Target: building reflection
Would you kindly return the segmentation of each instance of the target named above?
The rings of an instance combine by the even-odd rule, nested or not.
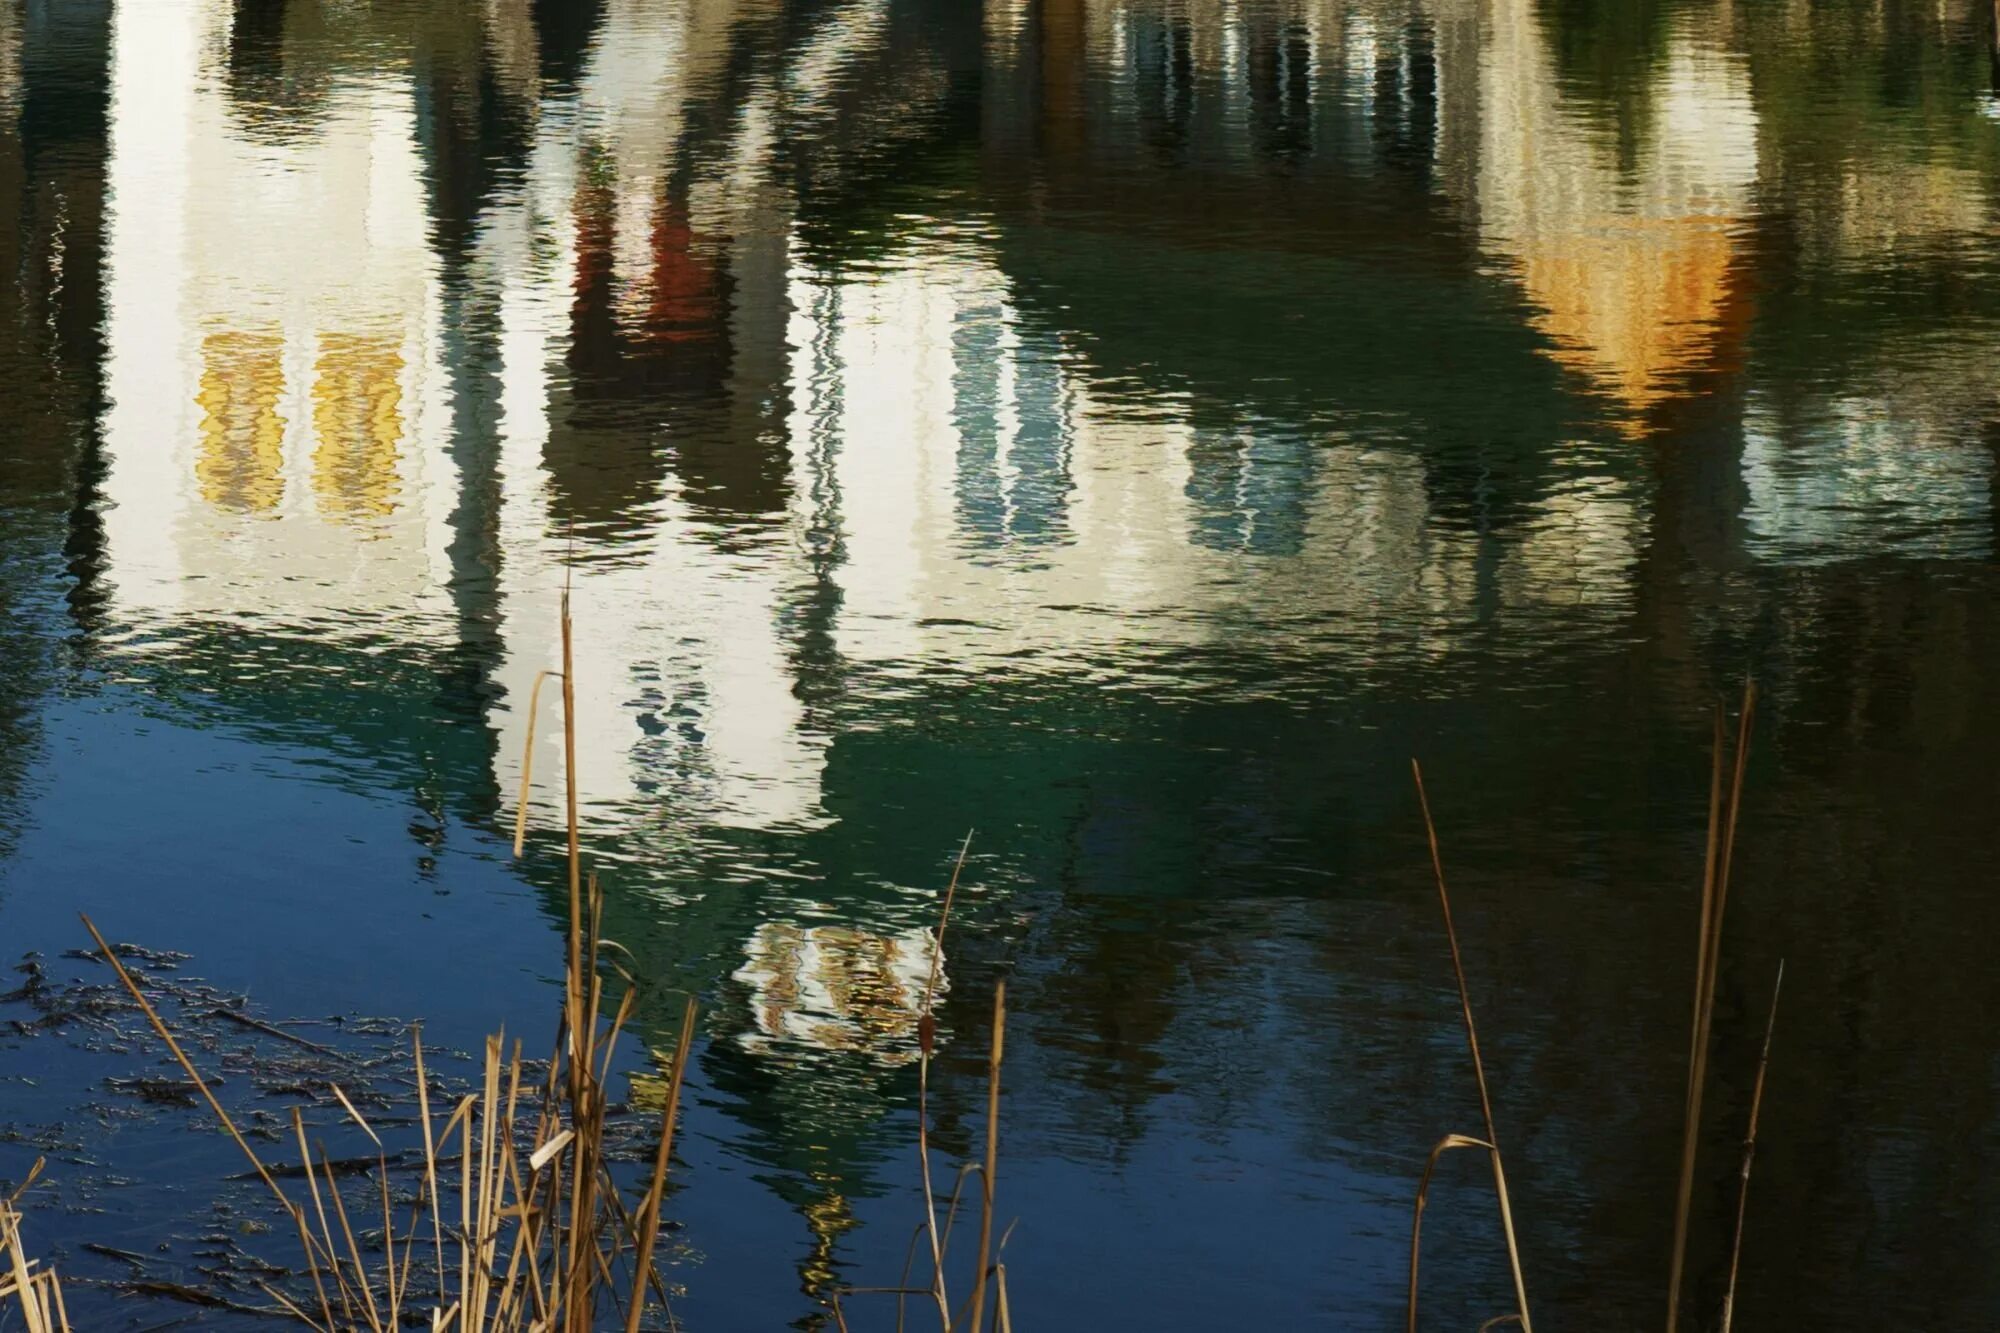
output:
[[[105,536],[119,613],[142,623],[166,614],[227,622],[269,617],[280,630],[371,633],[366,616],[437,597],[436,552],[455,498],[443,449],[438,294],[427,234],[413,90],[392,71],[342,70],[335,36],[260,27],[226,4],[179,0],[119,10],[113,36],[114,139],[109,233],[107,470]],[[263,95],[289,97],[317,87],[305,120],[286,102],[281,136],[259,118]],[[230,80],[277,61],[250,103]],[[215,54],[242,50],[251,48],[220,82],[211,76]]]
[[[932,934],[916,927],[890,937],[843,926],[801,926],[788,922],[768,921],[759,926],[745,947],[746,961],[732,979],[750,989],[749,1007],[756,1027],[741,1039],[748,1050],[761,1051],[778,1042],[806,1050],[861,1053],[889,1067],[909,1063],[917,1057],[917,1029],[933,970]],[[935,993],[942,997],[950,985],[940,966]]]
[[[1758,172],[1757,129],[1747,65],[1689,19],[1669,32],[1665,57],[1640,94],[1650,103],[1638,143],[1626,146],[1564,93],[1550,40],[1533,0],[1493,0],[1482,15],[1485,40],[1478,64],[1480,118],[1475,180],[1452,183],[1475,213],[1484,245],[1510,261],[1559,362],[1579,372],[1616,404],[1622,426],[1638,434],[1665,399],[1692,389],[1701,372],[1740,361],[1748,317],[1746,286],[1736,256]]]
[[[1118,779],[1099,743],[1141,728],[1119,702],[1137,692],[1176,727],[1347,700],[1388,718],[1531,661],[1584,692],[1621,643],[1671,640],[1675,687],[1704,694],[1705,628],[1686,604],[1681,522],[1723,512],[1709,569],[1991,554],[1991,452],[1965,448],[1988,328],[1954,359],[1922,359],[1888,336],[1854,353],[1880,370],[1831,397],[1812,386],[1747,390],[1726,444],[1677,462],[1696,404],[1755,371],[1751,318],[1785,319],[1784,293],[1755,292],[1759,189],[1837,187],[1859,202],[1789,244],[1800,267],[1858,267],[1983,226],[1980,161],[1860,157],[1825,175],[1773,150],[1750,42],[1719,18],[1676,15],[1637,91],[1647,111],[1616,134],[1562,68],[1545,7],[1525,0],[1370,3],[994,0],[975,13],[908,0],[542,3],[370,8],[157,0],[120,8],[113,39],[104,560],[129,654],[200,651],[247,673],[315,672],[360,694],[381,729],[420,729],[488,821],[531,747],[544,780],[561,772],[557,710],[525,732],[531,684],[557,662],[563,586],[578,609],[576,724],[586,838],[618,887],[612,930],[658,978],[733,1000],[705,1062],[812,1225],[806,1287],[824,1291],[912,1055],[936,867],[864,873],[845,863],[968,821],[1053,830],[1044,900],[1082,904],[1037,1002],[1077,1020],[1041,1034],[1045,1058],[1136,1135],[1175,1074],[1164,1052],[1201,979],[1261,965],[1187,928],[1160,945],[1086,890],[1234,875],[1200,857],[1319,821],[1288,798],[1323,755],[1209,773],[1233,738],[1200,736],[1200,762]],[[929,778],[971,756],[997,778],[971,798]],[[314,648],[275,670],[250,660],[271,641]],[[560,824],[554,784],[534,788],[532,825]]]

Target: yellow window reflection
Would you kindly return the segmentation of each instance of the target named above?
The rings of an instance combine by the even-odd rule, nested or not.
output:
[[[228,512],[261,513],[276,510],[283,496],[282,459],[284,420],[278,409],[284,386],[281,339],[274,333],[218,331],[203,340],[200,380],[196,400],[204,412],[194,470],[204,501]]]
[[[396,341],[380,336],[329,334],[322,337],[313,390],[313,417],[317,441],[313,456],[313,488],[323,512],[334,517],[361,519],[386,516],[396,511],[399,489],[398,462],[403,428],[401,376],[405,364]]]

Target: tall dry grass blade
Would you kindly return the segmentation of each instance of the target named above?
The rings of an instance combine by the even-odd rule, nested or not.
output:
[[[516,1039],[507,1068],[507,1093],[498,1132],[498,1154],[494,1165],[489,1218],[485,1222],[487,1239],[485,1263],[489,1271],[498,1251],[500,1232],[507,1212],[506,1193],[511,1181],[518,1188],[518,1176],[515,1163],[518,1101],[523,1069],[521,1042]],[[505,1328],[504,1316],[511,1303],[517,1274],[519,1253],[517,1247],[500,1286],[497,1311],[492,1322],[495,1327]],[[525,1233],[529,1220],[523,1214],[517,1224],[517,1232]]]
[[[329,1082],[329,1087],[349,1115],[379,1149],[383,1147],[382,1141],[358,1110],[354,1106],[342,1089],[336,1084]]]
[[[1697,960],[1696,998],[1669,1278],[1667,1333],[1678,1333],[1688,1235],[1716,987],[1719,974],[1720,948],[1743,785],[1753,725],[1756,699],[1755,682],[1746,680],[1733,759],[1733,773],[1726,800],[1721,798],[1722,746],[1725,735],[1719,711],[1716,720],[1716,756],[1713,768],[1708,868],[1705,874],[1701,917],[1704,932]]]
[[[568,1079],[572,1122],[580,1129],[572,1148],[567,1227],[558,1227],[568,1246],[563,1266],[568,1293],[560,1309],[569,1333],[589,1333],[594,1313],[593,1289],[600,1258],[596,1245],[593,1145],[598,1139],[586,1130],[598,1114],[593,1082],[595,1041],[593,995],[583,949],[587,909],[581,867],[575,707],[574,641],[569,577],[566,573],[561,605],[562,691],[564,715],[565,801],[569,899],[565,988],[569,1038]]]
[[[392,1253],[391,1263],[394,1299],[392,1303],[399,1321],[403,1304],[409,1294],[409,1285],[420,1226],[421,1214],[424,1209],[420,1198],[411,1208],[408,1228],[404,1235],[400,1268],[396,1266]]]
[[[534,752],[536,748],[539,692],[546,678],[556,673],[545,669],[537,672],[531,686],[518,796],[513,847],[513,854],[517,859],[521,856],[524,848],[528,802],[531,786]]]
[[[1698,930],[1696,984],[1691,996],[1690,1040],[1687,1067],[1686,1097],[1691,1104],[1694,1095],[1693,1080],[1703,994],[1709,968],[1709,935],[1715,907],[1714,895],[1718,876],[1727,756],[1724,712],[1718,703],[1713,715],[1711,783]]]
[[[1719,1333],[1731,1333],[1735,1299],[1747,1207],[1747,1196],[1755,1152],[1758,1125],[1784,972],[1784,960],[1778,967],[1754,1084],[1740,1171],[1739,1195],[1735,1220],[1727,1282],[1721,1308]]]
[[[1005,998],[1005,980],[996,984],[988,1073],[987,1118],[984,1163],[982,1174],[982,1209],[970,1319],[971,1333],[983,1333],[994,1208],[1001,1078],[1006,1011]]]
[[[697,1015],[695,1003],[691,995],[686,1002],[672,1067],[670,1071],[660,1139],[647,1194],[641,1203],[636,1241],[635,1263],[637,1274],[634,1279],[625,1325],[626,1333],[637,1333],[643,1313],[645,1284],[656,1246],[679,1103]]]
[[[1438,838],[1418,762],[1412,758],[1412,769],[1425,827],[1460,1000],[1468,1047],[1476,1078],[1503,1228],[1523,1333],[1532,1333],[1524,1278],[1489,1091],[1479,1047],[1467,981],[1453,920]]]
[[[58,1333],[71,1333],[70,1325],[62,1295],[61,1285],[56,1274],[51,1270],[46,1278],[53,1309],[52,1321]]]
[[[973,831],[969,830],[962,844],[949,880],[941,909],[939,926],[933,941],[933,951],[920,1014],[925,1017],[930,1016],[938,984],[941,977],[942,943],[953,905],[957,888],[968,853]]]
[[[1452,1149],[1478,1147],[1490,1150],[1492,1145],[1485,1141],[1457,1134],[1448,1134],[1432,1148],[1421,1176],[1414,1203],[1406,1312],[1406,1333],[1416,1333],[1419,1286],[1419,1270],[1421,1225],[1429,1188],[1436,1168],[1444,1153]]]
[[[343,1306],[343,1312],[351,1322],[353,1308],[344,1276],[340,1267],[329,1224],[318,1189],[317,1178],[312,1169],[310,1149],[304,1132],[302,1114],[295,1105],[291,1115],[300,1154],[300,1162],[325,1240],[325,1248]],[[329,1330],[335,1325],[318,1263],[309,1244],[307,1250],[311,1273]]]
[[[925,1214],[924,1225],[930,1244],[932,1264],[932,1294],[938,1309],[943,1333],[950,1333],[951,1319],[943,1272],[943,1247],[938,1234],[935,1197],[928,1142],[928,1074],[935,1043],[934,1001],[941,974],[943,941],[973,832],[969,830],[958,854],[941,907],[939,924],[933,940],[932,958],[919,1017],[919,1090],[918,1147]]]
[[[609,1086],[612,1075],[611,1067],[616,1055],[618,1039],[636,1006],[636,988],[628,985],[602,1045],[604,1052],[597,1079],[600,1088]]]
[[[490,1219],[497,1205],[495,1200],[496,1142],[499,1114],[500,1054],[503,1037],[494,1034],[486,1039],[484,1053],[484,1079],[474,1197],[471,1270],[465,1322],[468,1333],[482,1333],[489,1302],[488,1284],[491,1265],[489,1251]]]
[[[18,1220],[11,1210],[0,1210],[0,1237],[4,1237],[7,1256],[13,1279],[13,1291],[19,1301],[28,1333],[50,1333],[35,1291],[35,1281],[31,1274],[19,1237]]]
[[[46,1166],[46,1156],[38,1156],[21,1182],[4,1201],[4,1206],[8,1208],[15,1207],[39,1178]]]
[[[903,1291],[908,1288],[910,1275],[913,1270],[918,1243],[923,1239],[925,1228],[921,1224],[913,1230],[904,1265],[898,1283],[896,1333],[905,1333],[907,1313],[907,1298]]]
[[[997,1325],[998,1333],[1012,1333],[1010,1311],[1006,1281],[1006,1266],[998,1263],[995,1267],[995,1280],[997,1303]]]
[[[1693,1159],[1698,1112],[1695,1077],[1702,1043],[1703,998],[1706,993],[1710,969],[1709,948],[1719,864],[1727,756],[1724,709],[1718,704],[1714,710],[1710,794],[1699,917],[1695,982],[1691,996],[1691,1015],[1684,1101],[1683,1167],[1677,1185],[1673,1248],[1670,1261],[1668,1329],[1679,1327],[1679,1296],[1692,1191]]]
[[[948,1257],[950,1243],[960,1209],[965,1184],[968,1179],[984,1174],[979,1163],[965,1163],[960,1166],[945,1211],[945,1221],[939,1233],[939,1248],[941,1256]]]
[[[395,1233],[386,1154],[378,1154],[378,1182],[382,1207],[386,1294],[388,1307],[387,1327],[392,1330],[400,1327],[401,1321],[400,1291],[397,1280],[398,1273],[396,1260]]]
[[[259,1289],[302,1322],[310,1327],[317,1328],[322,1327],[284,1295],[266,1283],[259,1282]],[[330,1323],[327,1328],[331,1329]]]
[[[475,1093],[461,1101],[462,1119],[448,1124],[444,1135],[448,1138],[455,1122],[460,1133],[459,1180],[460,1225],[458,1231],[459,1259],[459,1296],[455,1305],[460,1312],[459,1321],[462,1328],[471,1328],[472,1308],[471,1300],[473,1265],[472,1251],[473,1223],[473,1110],[478,1099]]]
[[[582,965],[581,936],[583,916],[574,695],[573,638],[568,580],[566,575],[560,614],[564,724],[565,799],[569,902],[566,987],[570,1003],[571,1042],[580,1041]],[[581,1080],[587,1073],[588,1066],[573,1062],[570,1070],[572,1103],[581,1102]]]
[[[446,1295],[444,1286],[446,1269],[442,1244],[441,1205],[436,1167],[436,1149],[428,1093],[428,1082],[423,1056],[420,1026],[412,1026],[414,1064],[418,1091],[420,1118],[423,1129],[427,1199],[432,1221],[438,1289],[437,1308],[441,1310],[445,1305]]]
[[[531,1160],[530,1178],[524,1191],[515,1159],[510,1152],[508,1160],[510,1174],[521,1217],[521,1226],[517,1234],[516,1255],[525,1256],[528,1267],[526,1288],[536,1304],[536,1327],[545,1327],[549,1320],[549,1312],[541,1271],[539,1256],[542,1244],[542,1229],[536,1209],[541,1181],[541,1164]],[[541,1158],[545,1144],[535,1150],[534,1157]],[[545,1122],[537,1130],[537,1140],[547,1127]],[[549,1156],[562,1151],[559,1144]],[[573,1131],[565,1129],[562,1135],[570,1135]]]
[[[333,1201],[335,1214],[340,1224],[354,1269],[356,1283],[361,1291],[371,1330],[381,1333],[384,1328],[355,1235],[351,1227],[331,1161],[322,1146],[320,1153],[321,1165],[327,1180],[328,1192]]]

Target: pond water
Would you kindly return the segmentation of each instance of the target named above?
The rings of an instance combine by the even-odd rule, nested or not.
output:
[[[676,1209],[685,1328],[819,1327],[835,1287],[895,1282],[916,1213],[914,1021],[941,889],[971,829],[940,1014],[939,1162],[975,1150],[993,984],[1010,985],[1000,1202],[1015,1320],[1040,1329],[1384,1328],[1401,1320],[1411,1194],[1431,1143],[1480,1124],[1408,763],[1421,757],[1441,829],[1537,1316],[1548,1328],[1644,1325],[1662,1317],[1681,1129],[1713,708],[1754,676],[1762,693],[1724,948],[1690,1307],[1711,1323],[1771,973],[1788,960],[1744,1248],[1744,1327],[1973,1329],[2000,1323],[2000,1119],[1994,757],[2000,750],[2000,121],[1993,9],[1970,0],[126,0],[0,0],[0,961],[82,945],[76,910],[280,1014],[392,1014],[458,1043],[550,1024],[563,918],[559,709],[527,709],[573,587],[582,836],[640,993],[630,1065],[671,1047],[682,992],[703,1002]],[[191,1110],[145,1124],[79,1113],[101,1058],[8,1030],[0,1014],[1,1180],[37,1155],[31,1124],[69,1124],[37,1235],[85,1279],[186,1230],[232,1163]],[[1512,1301],[1488,1184],[1475,1162],[1446,1162],[1428,1224],[1427,1323],[1472,1328]],[[152,1327],[191,1315],[80,1288],[90,1327]],[[526,856],[508,848],[524,752],[535,756]]]

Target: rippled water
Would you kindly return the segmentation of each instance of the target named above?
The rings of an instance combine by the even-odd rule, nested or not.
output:
[[[1764,693],[1723,968],[1712,1129],[1696,1211],[1695,1308],[1711,1310],[1764,997],[1778,957],[1790,959],[1744,1256],[1744,1327],[1984,1329],[2000,1321],[2000,1189],[1978,1166],[2000,1142],[1991,960],[2000,379],[2000,69],[1984,4],[1773,0],[486,0],[8,0],[0,5],[0,607],[0,947],[61,951],[79,907],[286,1012],[391,1012],[468,1042],[497,1018],[539,1032],[558,962],[560,721],[551,690],[529,736],[530,687],[556,661],[560,592],[574,587],[584,835],[640,980],[643,1041],[664,1048],[684,989],[706,1006],[681,1194],[690,1329],[810,1323],[835,1285],[894,1280],[914,1211],[912,1027],[939,890],[965,831],[976,830],[947,970],[941,1145],[970,1150],[992,982],[1011,982],[1004,1170],[1011,1289],[1023,1328],[1376,1327],[1399,1318],[1410,1194],[1430,1143],[1477,1120],[1406,761],[1423,757],[1451,865],[1539,1316],[1554,1328],[1658,1319],[1678,1150],[1711,707],[1754,673]],[[106,1124],[73,1154],[141,1181],[106,1214],[52,1209],[52,1238],[140,1248],[205,1206],[209,1162]],[[1430,1318],[1475,1326],[1511,1299],[1482,1182],[1459,1163],[1433,1213]],[[0,1123],[61,1109],[48,1046],[0,1037]],[[507,855],[524,747],[536,757],[529,856]],[[0,1135],[0,1177],[17,1177],[34,1150]]]

